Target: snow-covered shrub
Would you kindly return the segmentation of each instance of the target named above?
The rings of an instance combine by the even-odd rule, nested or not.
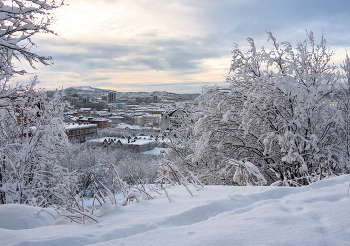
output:
[[[36,206],[45,206],[53,204],[62,204],[66,202],[67,196],[67,190],[76,191],[77,176],[61,166],[58,157],[66,152],[68,144],[67,138],[63,125],[63,111],[65,104],[62,100],[62,93],[58,91],[53,98],[48,99],[44,91],[35,87],[39,80],[35,77],[26,85],[21,85],[11,82],[13,76],[26,74],[25,70],[17,70],[13,63],[13,59],[21,61],[26,60],[33,69],[36,63],[47,65],[52,65],[52,57],[39,55],[30,51],[33,44],[32,37],[39,33],[54,33],[50,28],[53,18],[51,14],[52,10],[63,5],[49,0],[38,1],[34,0],[18,0],[14,1],[0,1],[0,27],[1,31],[0,40],[1,44],[0,51],[0,171],[0,204],[13,203],[28,204]]]
[[[0,121],[0,154],[1,158],[0,169],[0,203],[4,204],[9,203],[13,203],[28,204],[36,206],[45,206],[53,204],[61,204],[65,203],[67,190],[76,190],[77,175],[62,167],[58,158],[66,152],[69,145],[67,136],[64,129],[63,118],[63,111],[65,107],[65,102],[63,102],[61,92],[57,92],[54,97],[48,99],[45,93],[36,89],[34,85],[38,82],[35,77],[31,84],[26,87],[20,94],[18,90],[11,97],[6,94],[10,89],[0,91],[0,96],[7,99],[2,101],[1,109],[5,111],[2,115]]]
[[[76,144],[68,151],[62,160],[62,164],[70,170],[75,170],[82,175],[80,176],[79,186],[83,196],[92,197],[97,191],[96,187],[100,187],[100,185],[94,185],[93,180],[96,179],[102,182],[107,187],[114,192],[120,192],[119,188],[113,186],[113,176],[110,171],[110,164],[114,165],[121,179],[125,181],[129,185],[135,185],[140,183],[149,184],[153,183],[157,176],[157,166],[160,156],[148,155],[137,153],[122,148],[118,148],[111,150],[101,147],[97,148],[86,143],[84,144]]]
[[[347,53],[345,60],[341,66],[342,73],[343,73],[341,86],[336,93],[336,94],[338,98],[338,107],[342,112],[342,113],[344,120],[343,130],[341,135],[343,140],[342,143],[344,153],[349,159],[350,157],[350,59]]]
[[[122,179],[128,183],[128,184],[133,185],[138,184],[140,181],[144,183],[151,184],[153,183],[157,176],[157,165],[160,159],[158,156],[148,155],[137,153],[138,154],[127,151],[125,157],[116,162],[116,167]]]
[[[252,38],[247,39],[250,47],[245,53],[235,44],[232,53],[232,61],[230,71],[227,79],[230,84],[229,88],[222,88],[215,86],[206,87],[203,94],[198,98],[199,110],[203,112],[203,116],[196,124],[194,128],[195,135],[198,140],[192,156],[192,162],[199,165],[198,172],[207,169],[211,175],[207,180],[212,183],[220,182],[224,184],[230,184],[234,179],[242,184],[247,184],[247,177],[253,174],[241,166],[237,166],[236,176],[232,176],[234,172],[222,172],[226,167],[225,163],[227,159],[241,160],[245,163],[251,162],[257,167],[268,183],[302,185],[309,184],[317,180],[349,171],[349,155],[346,129],[347,119],[344,120],[346,105],[343,104],[343,111],[339,110],[337,98],[339,94],[340,84],[344,79],[339,73],[337,67],[330,63],[333,53],[326,47],[326,41],[322,35],[319,45],[316,43],[312,32],[307,32],[307,38],[299,43],[294,47],[288,42],[278,43],[272,34],[268,33],[271,44],[271,51],[264,48],[258,51]],[[350,71],[347,65],[345,61],[344,66],[346,71]]]
[[[228,161],[228,164],[234,166],[235,168],[235,172],[232,180],[240,185],[256,185],[260,186],[267,185],[267,182],[263,175],[262,175],[257,167],[252,163],[248,161],[244,162],[242,161],[232,160],[232,159]]]
[[[192,184],[197,190],[204,186],[201,182],[192,172],[185,168],[182,170],[174,163],[168,160],[165,159],[160,162],[158,170],[158,177],[156,181],[154,181],[158,183],[161,185],[161,189],[165,192],[170,202],[171,200],[165,188],[164,184],[169,184],[173,186],[176,185],[183,185],[192,196],[193,196],[193,192],[189,189],[188,185]]]

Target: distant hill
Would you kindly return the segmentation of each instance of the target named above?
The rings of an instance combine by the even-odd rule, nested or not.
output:
[[[97,87],[85,86],[73,86],[75,87],[71,87],[64,89],[67,91],[78,91],[83,92],[81,91],[86,92],[106,92],[106,93],[110,92],[114,92],[114,90],[105,89],[95,88]]]
[[[100,93],[105,93],[114,92],[118,94],[118,95],[137,96],[143,97],[150,96],[158,96],[160,97],[172,95],[191,95],[198,96],[201,94],[195,93],[184,93],[178,94],[170,92],[164,91],[144,92],[119,92],[114,90],[106,89],[102,89],[94,87],[88,86],[73,86],[75,87],[70,87],[64,90],[71,93],[77,92],[75,93],[80,93],[84,92],[89,93],[89,92]]]

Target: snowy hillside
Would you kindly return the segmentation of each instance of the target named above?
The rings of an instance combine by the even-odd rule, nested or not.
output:
[[[153,199],[124,207],[118,206],[103,206],[99,212],[100,222],[86,225],[68,224],[61,221],[56,221],[48,214],[44,212],[36,213],[41,209],[19,205],[0,205],[0,245],[163,245],[338,245],[350,245],[350,198],[346,197],[350,180],[350,174],[330,179],[320,181],[309,186],[299,188],[283,187],[244,187],[222,186],[208,186],[197,192],[191,197],[184,187],[178,186],[170,189],[169,193],[173,201],[169,203],[165,195],[157,196]]]

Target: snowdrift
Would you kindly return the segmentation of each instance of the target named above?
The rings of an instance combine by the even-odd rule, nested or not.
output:
[[[169,189],[169,193],[173,201],[169,203],[165,195],[158,195],[153,199],[124,207],[118,206],[104,205],[97,214],[100,218],[100,222],[82,225],[54,222],[52,216],[41,212],[37,213],[42,209],[19,205],[0,205],[0,245],[127,245],[304,245],[350,245],[350,198],[346,197],[350,179],[350,175],[342,176],[320,181],[309,186],[299,188],[285,187],[244,187],[222,186],[208,186],[197,192],[191,197],[184,187],[179,186]]]

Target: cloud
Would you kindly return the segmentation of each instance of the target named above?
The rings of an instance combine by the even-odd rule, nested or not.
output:
[[[158,66],[160,70],[171,70],[172,68],[172,67],[169,63],[165,58],[159,58],[158,61]]]
[[[350,48],[350,17],[348,13],[350,2],[343,0],[332,1],[324,0],[295,0],[291,1],[269,0],[225,0],[217,1],[207,0],[197,1],[193,0],[161,1],[139,0],[130,1],[124,0],[66,0],[71,5],[55,11],[58,20],[53,28],[60,31],[62,38],[48,35],[39,35],[33,39],[39,47],[34,50],[40,54],[53,56],[56,64],[52,67],[38,66],[44,85],[84,83],[93,86],[97,83],[101,86],[131,89],[143,89],[155,86],[175,90],[177,86],[187,90],[199,92],[201,83],[222,83],[227,72],[230,62],[230,51],[234,42],[244,49],[247,45],[246,38],[253,37],[258,47],[265,46],[267,39],[266,31],[272,31],[278,41],[288,41],[295,44],[297,40],[305,40],[305,30],[312,30],[318,40],[323,33],[332,49],[343,55],[343,51]]]
[[[138,42],[123,44],[118,44],[118,40],[114,40],[110,43],[91,42],[87,42],[83,40],[69,41],[53,38],[52,42],[47,42],[47,38],[41,37],[35,40],[39,47],[38,53],[43,54],[49,54],[53,56],[55,61],[55,65],[52,69],[56,71],[60,70],[82,72],[80,71],[93,70],[99,71],[102,69],[108,71],[143,71],[148,69],[155,70],[165,70],[174,69],[180,72],[190,70],[200,69],[202,59],[214,58],[220,55],[229,54],[229,51],[224,51],[212,44],[212,37],[208,38],[192,37],[185,39],[161,39],[151,38],[142,42]],[[203,46],[207,47],[207,51],[203,49]]]

